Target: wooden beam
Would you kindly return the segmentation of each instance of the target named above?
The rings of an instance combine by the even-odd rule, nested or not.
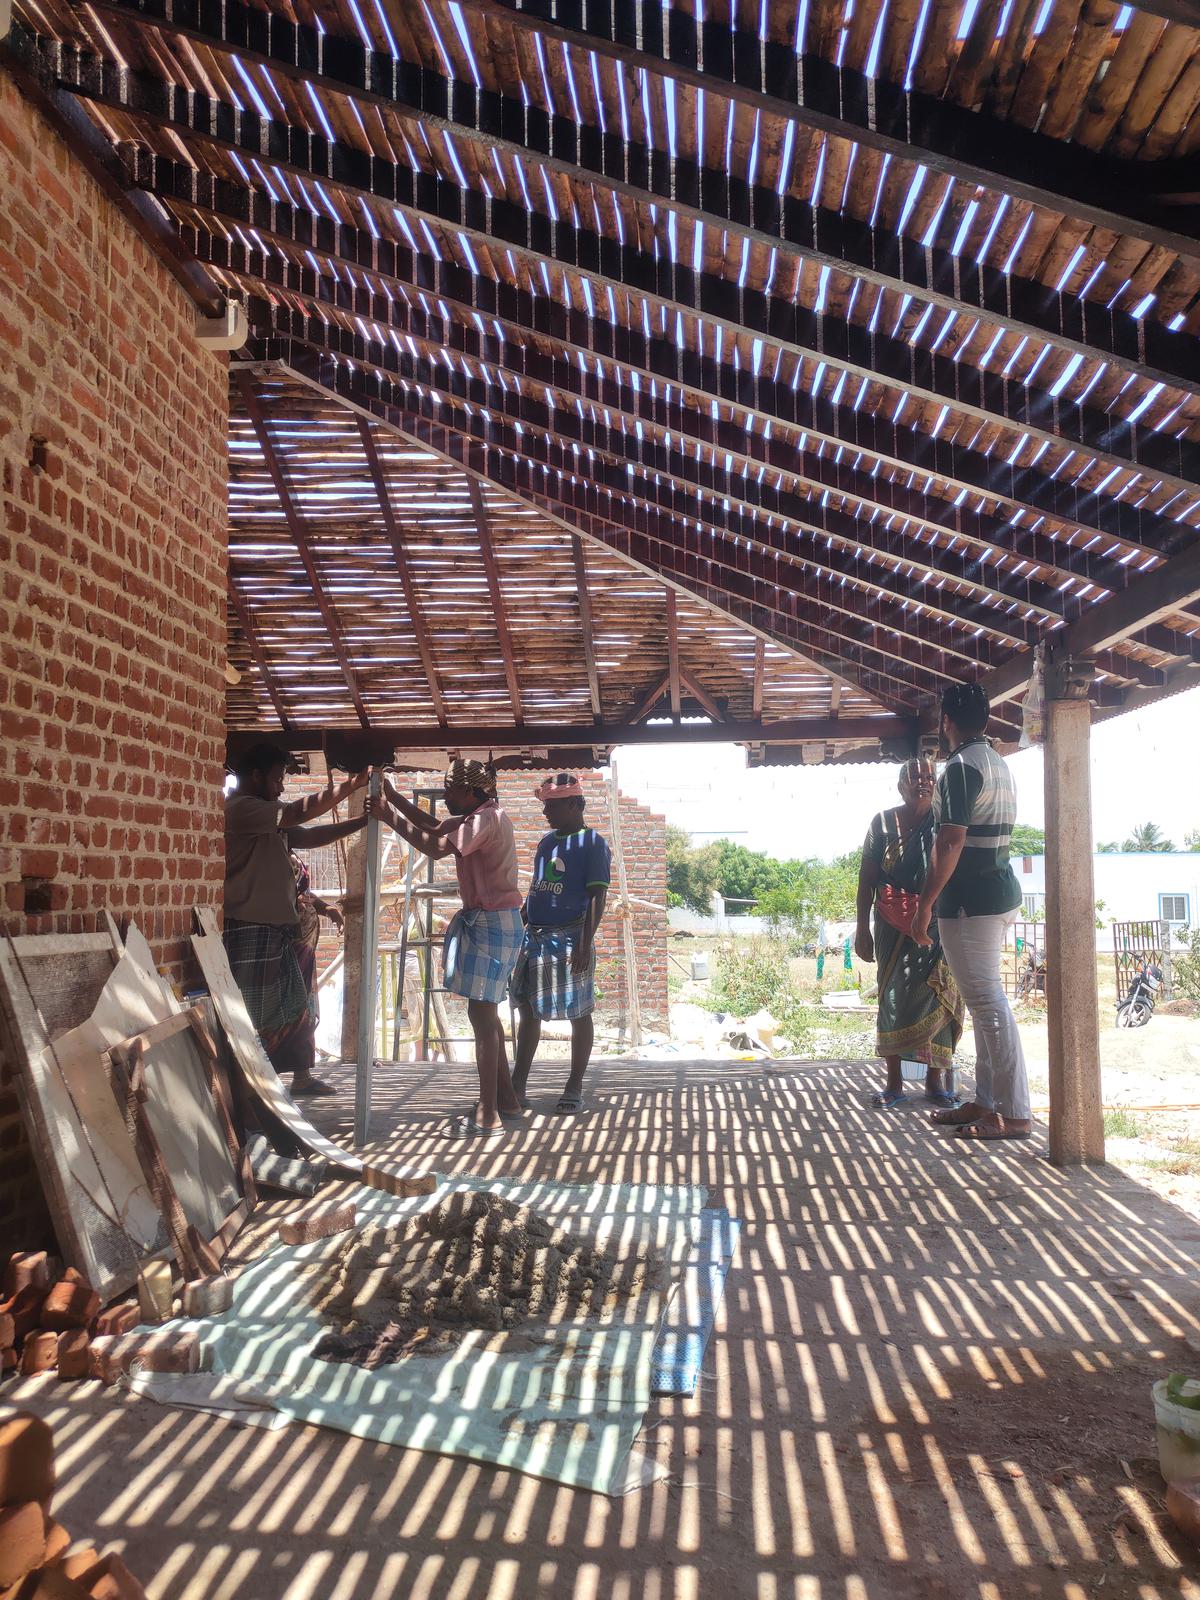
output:
[[[509,202],[398,166],[383,184],[380,164],[370,157],[362,186],[346,182],[339,167],[331,171],[327,143],[302,129],[281,130],[299,136],[285,145],[294,158],[310,147],[312,159],[273,164],[358,198],[378,199],[385,216],[394,206],[457,231],[487,250],[512,250],[587,277],[606,295],[609,286],[642,299],[673,327],[676,314],[699,317],[763,341],[764,348],[825,365],[852,378],[903,390],[917,400],[1005,428],[1016,443],[1024,433],[1033,442],[1074,448],[1105,466],[1141,472],[1190,492],[1200,483],[1200,445],[1085,405],[1065,404],[1048,391],[923,348],[886,331],[810,309],[791,296],[772,295],[617,242],[588,227],[514,208]],[[139,147],[131,156],[137,180],[159,196],[215,209],[254,211],[244,226],[274,228],[272,216],[282,204],[264,193]],[[251,159],[272,160],[259,139],[236,147]],[[989,463],[998,481],[1004,478],[1009,449]],[[321,215],[321,236],[329,238],[329,219]]]
[[[1039,513],[1152,550],[1160,517],[1108,492],[1096,494],[1073,483],[1090,459],[1108,460],[1107,448],[1080,447],[1073,473],[1057,476],[1037,462],[1028,467],[1012,464],[1010,450],[987,454],[941,435],[937,439],[893,418],[894,407],[858,409],[811,392],[811,385],[774,379],[774,361],[763,361],[757,374],[747,367],[733,368],[674,340],[594,319],[597,328],[572,310],[568,316],[571,332],[588,330],[602,356],[647,346],[658,386],[675,382],[687,389],[714,388],[719,399],[771,418],[838,449],[873,456],[890,465],[1011,503],[1034,518]],[[790,338],[798,311],[791,301],[780,307],[749,304],[747,292],[727,283],[702,305],[669,264],[648,256],[641,271],[627,248],[614,257],[595,235],[579,263],[575,242],[568,241],[561,260],[551,248],[567,224],[559,223],[541,253],[522,241],[543,242],[526,213],[495,219],[495,230],[450,224],[480,247],[527,262],[534,271],[566,269],[591,281],[598,298],[606,299],[609,288],[640,301],[655,324],[674,326],[676,314],[696,317],[705,329],[705,349],[715,349],[716,331],[743,328],[768,351],[825,363],[868,377],[863,362],[842,363],[814,323],[810,348]],[[140,179],[160,200],[210,213],[228,225],[253,231],[302,255],[331,253],[361,269],[390,276],[408,247],[293,206],[142,150],[135,159]],[[941,393],[895,381],[935,403],[972,410],[963,397],[987,376],[952,362]],[[857,327],[847,332],[848,345],[870,363],[880,336]],[[489,318],[510,287],[489,283],[477,316]],[[492,199],[469,202],[463,195],[463,215],[489,222]],[[1015,427],[1010,418],[979,408],[979,420]],[[386,327],[392,319],[381,293],[373,316]],[[1180,441],[1166,443],[1167,465],[1179,465]],[[1112,417],[1099,413],[1107,440],[1114,438]],[[470,285],[468,274],[453,274],[460,293]],[[542,316],[553,327],[558,315],[551,305]],[[1151,477],[1175,481],[1156,464]],[[1132,472],[1132,462],[1122,456],[1113,463]],[[1178,532],[1177,525],[1163,521],[1164,535]],[[1074,446],[1074,440],[1054,435],[1057,444]],[[677,291],[688,291],[687,303],[675,297]],[[1018,430],[1042,437],[1037,427]]]
[[[765,642],[761,639],[756,642],[754,660],[752,707],[755,719],[760,719],[762,711],[765,663]],[[840,685],[831,683],[831,691],[840,694]]]
[[[369,726],[369,720],[353,668],[342,640],[338,619],[326,595],[313,556],[304,519],[295,503],[280,460],[274,446],[255,383],[247,367],[237,364],[232,372],[256,436],[284,516],[301,559],[316,603],[329,635],[331,647],[347,686],[353,706],[363,727]]]
[[[637,722],[558,724],[480,725],[373,727],[369,732],[373,748],[390,747],[393,751],[454,749],[539,750],[547,748],[583,748],[604,745],[670,743],[806,743],[830,740],[901,740],[916,736],[916,717],[876,715],[833,720],[826,718],[795,718],[764,722],[721,721],[672,724]],[[278,730],[230,730],[229,743],[233,752],[269,735],[291,752],[321,751],[332,731],[344,739],[354,738],[354,730],[300,727],[279,735]],[[658,698],[667,691],[664,679]]]
[[[231,572],[228,576],[228,595],[238,620],[239,626],[249,648],[257,670],[279,719],[281,728],[286,731],[290,730],[292,723],[268,665],[266,655],[258,638],[257,630],[247,603],[238,591],[235,579]]]
[[[370,424],[365,417],[358,416],[356,420],[396,568],[400,577],[414,637],[423,667],[436,717],[439,723],[447,722],[446,707],[419,598],[409,566],[402,533],[392,508],[389,491]]]
[[[507,21],[578,50],[619,60],[629,72],[667,77],[694,90],[727,97],[758,112],[904,160],[918,162],[932,170],[1191,258],[1200,258],[1200,239],[1145,193],[1135,161],[1119,161],[930,94],[904,88],[811,53],[798,54],[792,48],[712,15],[699,22],[695,14],[657,0],[625,0],[619,7],[578,5],[578,0],[462,0],[467,9]]]
[[[598,723],[602,716],[602,706],[595,652],[593,616],[588,581],[586,554],[582,539],[577,535],[571,535],[572,556],[580,613],[583,650],[593,716]]]
[[[683,685],[715,722],[724,722],[724,715],[716,702],[698,682],[693,675],[681,669],[680,674]]]
[[[515,722],[519,725],[524,721],[514,654],[488,517],[480,484],[475,478],[467,477],[467,484],[481,552]]]
[[[671,589],[666,590],[666,612],[669,670],[668,674],[671,714],[676,718],[680,715],[681,699],[680,689],[681,677],[679,658],[678,631],[675,594]]]
[[[1126,590],[1093,606],[1077,621],[1052,636],[1055,655],[1062,657],[1084,657],[1121,642],[1148,626],[1200,599],[1200,544],[1193,544],[1189,550],[1173,557],[1157,571],[1137,578]],[[994,704],[1018,696],[1029,683],[1033,664],[1032,653],[1019,655],[982,679]]]
[[[347,42],[326,34],[314,43],[306,29],[277,43],[259,26],[248,49],[238,4],[225,6],[232,28],[181,27],[182,5],[172,23],[119,0],[98,0],[97,10],[189,35],[212,50],[234,52],[318,90],[333,90],[414,118],[488,153],[495,149],[576,181],[584,179],[643,206],[655,206],[802,261],[811,261],[940,307],[994,319],[1021,334],[1125,366],[1140,343],[1134,318],[1010,275],[862,221],[740,178],[627,138],[614,127],[550,116],[534,103],[410,66],[350,67],[349,85],[331,69],[333,52]],[[171,111],[171,89],[149,74],[119,74],[116,63],[68,56],[61,63],[62,83],[135,114],[159,118]],[[1189,387],[1196,381],[1186,356],[1187,339],[1163,329],[1150,335],[1150,366],[1162,348],[1176,377]],[[897,153],[907,160],[923,160],[908,127]],[[198,131],[218,123],[201,98],[193,119]],[[1158,214],[1173,227],[1177,214],[1157,204]],[[1139,172],[1137,193],[1156,206]],[[941,113],[958,111],[947,102],[933,101]],[[967,114],[970,127],[979,122],[979,114]],[[1045,141],[1061,153],[1061,141]],[[1082,152],[1095,166],[1102,160]]]

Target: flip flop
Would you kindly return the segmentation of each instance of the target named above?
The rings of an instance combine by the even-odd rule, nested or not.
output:
[[[961,1103],[961,1097],[945,1091],[926,1091],[924,1095],[925,1100],[936,1105],[949,1109],[958,1107]]]
[[[954,1110],[936,1111],[931,1113],[930,1120],[933,1125],[939,1127],[948,1127],[955,1130],[967,1126],[973,1125],[985,1113],[981,1110],[965,1116],[955,1114],[963,1111],[964,1107],[960,1104]]]
[[[992,1131],[981,1129],[977,1123],[967,1124],[956,1129],[953,1137],[976,1142],[999,1142],[1011,1140],[1024,1140],[1032,1137],[1032,1129],[1018,1130],[1008,1130],[1003,1124],[1000,1129]]]
[[[580,1094],[565,1094],[560,1097],[554,1108],[555,1114],[572,1115],[584,1112],[587,1108],[584,1096]]]
[[[891,1109],[901,1105],[906,1105],[910,1103],[906,1094],[902,1091],[896,1091],[884,1090],[873,1095],[870,1103],[873,1108]]]
[[[524,1120],[524,1112],[529,1108],[525,1105],[520,1112],[508,1111],[498,1108],[498,1114],[503,1122],[514,1124],[521,1124]],[[474,1108],[467,1110],[460,1114],[464,1120],[474,1120]]]
[[[291,1089],[292,1097],[318,1097],[335,1095],[337,1091],[334,1087],[314,1077],[297,1084],[294,1080]]]
[[[488,1139],[502,1137],[506,1134],[507,1130],[503,1122],[491,1128],[478,1124],[473,1116],[463,1115],[453,1119],[447,1132],[449,1137],[460,1138],[478,1137]]]

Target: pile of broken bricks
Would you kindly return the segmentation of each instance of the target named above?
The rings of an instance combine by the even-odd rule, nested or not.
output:
[[[72,1534],[52,1516],[51,1505],[55,1484],[53,1437],[48,1424],[29,1413],[18,1413],[0,1423],[0,1600],[146,1600],[145,1591],[117,1553],[102,1555],[93,1547],[71,1552]]]

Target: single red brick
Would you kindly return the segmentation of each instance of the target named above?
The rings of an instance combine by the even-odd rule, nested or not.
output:
[[[100,1298],[86,1281],[75,1281],[65,1278],[49,1290],[41,1311],[41,1327],[55,1331],[84,1328],[96,1317],[100,1310]]]
[[[73,1380],[87,1377],[89,1368],[89,1335],[82,1329],[70,1329],[59,1334],[57,1342],[56,1365],[59,1380]]]
[[[47,1251],[32,1252],[16,1252],[10,1256],[4,1272],[2,1298],[7,1301],[24,1289],[31,1287],[45,1290],[50,1287],[51,1275]]]
[[[55,1486],[53,1438],[49,1426],[39,1418],[29,1413],[20,1413],[0,1424],[0,1504],[22,1502],[31,1499],[48,1504]]]
[[[175,1329],[148,1329],[144,1331],[137,1330],[120,1336],[99,1336],[91,1341],[89,1356],[89,1376],[114,1384],[121,1375],[130,1371],[135,1362],[144,1370],[180,1373],[197,1372],[200,1365],[200,1349],[198,1337],[194,1332]]]
[[[49,1331],[37,1331],[26,1337],[21,1352],[20,1370],[23,1376],[35,1375],[51,1370],[56,1366],[58,1337],[56,1333]]]
[[[316,1207],[304,1214],[281,1222],[279,1226],[279,1237],[284,1244],[295,1245],[312,1242],[354,1227],[356,1214],[353,1200],[339,1203],[329,1203]]]
[[[52,1518],[48,1518],[46,1526],[46,1545],[43,1560],[46,1565],[54,1564],[64,1556],[72,1541],[71,1534],[63,1525]]]
[[[77,1582],[81,1574],[95,1567],[100,1559],[99,1553],[96,1549],[90,1547],[66,1557],[61,1564],[61,1569],[64,1575]]]
[[[100,1312],[95,1321],[93,1333],[99,1335],[116,1335],[126,1333],[138,1325],[141,1320],[141,1310],[136,1302],[123,1301]]]
[[[46,1543],[46,1516],[42,1506],[35,1500],[0,1508],[0,1592],[17,1584],[43,1562]]]
[[[94,1600],[146,1600],[145,1590],[130,1572],[120,1556],[114,1553],[104,1556],[90,1568],[81,1572],[76,1580]]]

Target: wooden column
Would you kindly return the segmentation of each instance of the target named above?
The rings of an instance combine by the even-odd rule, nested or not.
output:
[[[1066,668],[1047,669],[1044,764],[1046,851],[1047,992],[1049,1036],[1050,1159],[1062,1167],[1105,1160],[1100,1069],[1090,759],[1091,702],[1078,696],[1079,680],[1072,680]]]
[[[349,836],[346,846],[346,885],[343,909],[344,917],[343,944],[344,955],[340,1055],[345,1063],[356,1059],[363,930],[363,903],[366,875],[367,829]]]
[[[355,1144],[360,1147],[367,1142],[369,1135],[376,1041],[376,1010],[380,861],[380,822],[372,816],[360,836],[364,838],[364,874],[359,971],[359,988],[355,1055],[356,1067],[355,1092]],[[370,777],[368,794],[371,799],[377,799],[382,793],[382,772],[376,767]]]

